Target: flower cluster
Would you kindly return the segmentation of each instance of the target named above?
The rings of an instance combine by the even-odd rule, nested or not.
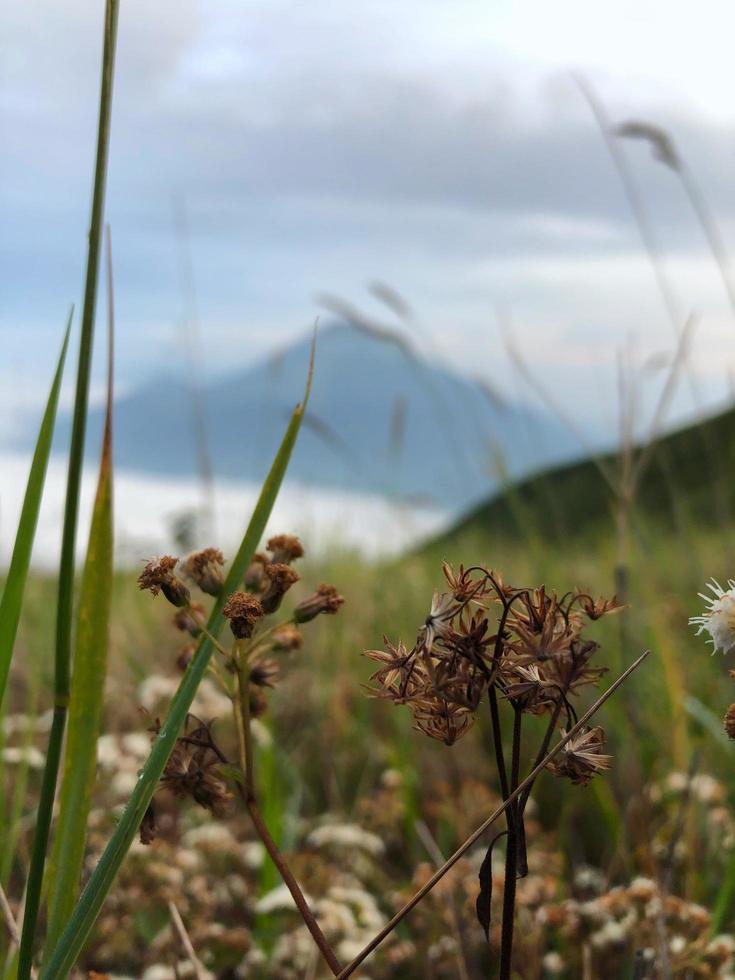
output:
[[[366,651],[366,656],[381,665],[371,678],[376,685],[372,694],[410,707],[417,729],[451,746],[469,730],[481,701],[491,690],[524,713],[565,716],[570,727],[577,719],[570,699],[586,686],[596,684],[606,669],[591,663],[599,645],[583,636],[584,620],[594,620],[622,609],[616,600],[594,599],[585,593],[571,592],[560,598],[544,588],[515,588],[505,583],[499,574],[479,565],[454,571],[446,562],[443,569],[449,590],[435,594],[428,615],[410,649],[402,642],[395,645],[386,639],[384,650]],[[567,744],[551,771],[585,784],[595,773],[609,767],[610,759],[601,752],[604,742],[601,728],[581,732]]]
[[[171,555],[149,560],[138,579],[139,586],[155,595],[162,593],[177,609],[172,621],[178,630],[188,635],[188,641],[175,660],[180,670],[187,670],[197,650],[196,641],[206,635],[222,658],[218,666],[216,658],[208,665],[228,707],[238,719],[237,727],[244,739],[243,727],[267,711],[266,689],[274,687],[280,675],[280,664],[272,655],[299,650],[303,641],[299,626],[324,613],[335,614],[345,601],[333,586],[323,584],[296,604],[288,619],[264,627],[267,618],[279,612],[285,595],[300,578],[291,563],[305,553],[298,537],[280,534],[268,540],[265,553],[257,553],[238,587],[231,593],[222,570],[226,561],[220,549],[210,547],[194,553],[181,562]],[[189,797],[216,816],[221,815],[231,795],[221,773],[233,768],[212,738],[211,718],[222,713],[216,709],[203,722],[190,715],[183,733],[178,739],[160,781],[159,792],[168,791],[177,798]],[[176,573],[177,566],[184,577],[206,595],[217,597],[232,635],[230,650],[211,634],[206,606],[192,600],[188,587]],[[150,808],[141,829],[141,839],[147,844],[156,836],[155,810]]]

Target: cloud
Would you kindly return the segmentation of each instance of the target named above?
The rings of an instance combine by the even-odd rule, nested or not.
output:
[[[407,294],[458,362],[472,368],[478,343],[501,365],[500,340],[489,328],[499,304],[514,310],[529,342],[557,352],[564,338],[587,338],[610,358],[629,331],[640,331],[653,347],[670,336],[624,195],[599,134],[567,71],[579,51],[555,32],[557,56],[542,58],[520,29],[514,4],[456,3],[392,2],[299,5],[279,0],[206,4],[192,0],[156,4],[126,0],[121,13],[108,204],[113,233],[122,373],[127,382],[176,361],[176,328],[183,311],[173,219],[173,198],[187,202],[198,299],[211,367],[249,360],[305,327],[315,312],[312,296],[327,289],[355,299],[370,278],[383,278]],[[102,7],[84,0],[39,3],[5,5],[0,16],[0,124],[5,142],[1,164],[0,326],[16,335],[11,368],[46,376],[68,302],[80,294],[94,144]],[[622,97],[623,81],[612,84],[599,37],[597,80],[615,119],[650,115],[672,132],[723,225],[726,237],[735,234],[735,145],[721,121],[663,97],[651,82]],[[639,145],[626,147],[661,242],[677,264],[672,268],[683,307],[702,306],[712,318],[708,331],[729,349],[721,291],[701,236],[675,178]],[[578,5],[565,1],[563,10],[589,32],[594,26]],[[646,46],[637,36],[631,68],[643,66]],[[622,45],[612,10],[602,18]]]

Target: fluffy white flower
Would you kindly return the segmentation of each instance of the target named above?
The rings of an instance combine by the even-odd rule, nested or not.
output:
[[[710,635],[714,653],[720,650],[725,654],[735,646],[735,580],[728,580],[728,590],[723,589],[717,581],[713,579],[708,585],[712,595],[700,593],[700,597],[707,603],[708,609],[700,616],[690,617],[689,624],[698,626],[697,636],[706,631]]]

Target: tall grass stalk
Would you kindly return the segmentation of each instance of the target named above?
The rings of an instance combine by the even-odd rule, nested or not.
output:
[[[72,619],[74,588],[75,551],[92,356],[99,259],[109,147],[113,79],[119,5],[119,0],[107,0],[105,10],[104,37],[96,155],[77,378],[65,505],[58,589],[55,651],[54,710],[38,810],[27,884],[18,973],[18,980],[26,980],[30,977],[45,862],[70,693]]]
[[[216,637],[223,623],[222,608],[228,595],[237,589],[261,539],[284,477],[308,402],[312,373],[310,369],[304,399],[296,408],[262,489],[254,511],[220,594],[215,603],[194,655],[175,694],[149,756],[139,775],[138,781],[117,826],[80,898],[68,923],[41,974],[42,980],[62,980],[73,966],[88,937],[149,805],[200,683],[208,667],[214,648],[212,637]]]
[[[14,648],[31,557],[53,436],[60,388],[69,340],[73,309],[69,313],[62,346],[36,443],[10,565],[0,603],[0,706],[2,704]]]
[[[106,412],[99,475],[80,594],[67,736],[57,824],[48,887],[49,916],[45,948],[52,948],[70,915],[78,895],[88,820],[96,771],[97,742],[102,715],[108,652],[113,570],[113,499],[112,420],[114,347],[114,314],[110,236],[107,228],[108,368]]]

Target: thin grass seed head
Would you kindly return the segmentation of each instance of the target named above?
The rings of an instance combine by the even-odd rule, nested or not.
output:
[[[723,589],[716,580],[712,579],[707,585],[713,595],[699,593],[700,598],[704,600],[708,607],[702,615],[690,617],[689,624],[698,627],[696,635],[706,632],[710,637],[709,641],[713,646],[713,654],[720,651],[727,654],[735,645],[735,583],[733,579],[728,580],[728,590]]]

